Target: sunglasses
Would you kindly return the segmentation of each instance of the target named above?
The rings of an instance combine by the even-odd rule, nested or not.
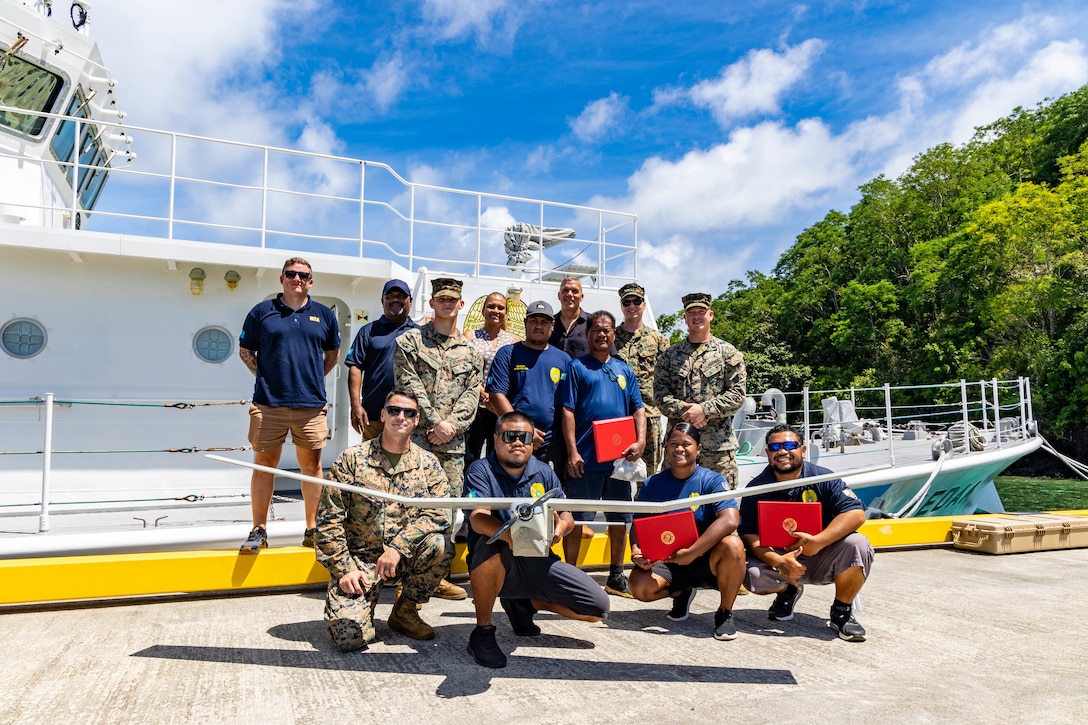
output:
[[[303,272],[292,270],[285,270],[283,273],[284,276],[289,279],[295,279],[296,277],[304,281],[307,281],[311,279],[311,272]]]
[[[416,418],[418,414],[418,410],[404,407],[388,405],[384,408],[385,412],[391,417],[395,417],[402,414],[407,419],[412,419]]]
[[[524,445],[531,445],[534,435],[532,431],[506,430],[500,433],[500,438],[504,443],[509,444],[519,441]]]
[[[642,304],[643,299],[639,298],[628,298],[621,301],[623,307],[637,306]]]
[[[796,450],[802,446],[802,442],[790,440],[792,441],[787,441],[768,443],[766,448],[774,453],[783,449],[790,451]]]

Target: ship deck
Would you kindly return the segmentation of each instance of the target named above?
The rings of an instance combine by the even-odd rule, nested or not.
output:
[[[996,557],[947,549],[879,552],[858,615],[870,635],[865,644],[837,641],[824,624],[832,592],[826,587],[809,587],[791,623],[771,624],[765,617],[770,597],[742,596],[736,605],[739,639],[722,643],[710,637],[714,593],[699,591],[687,622],[669,623],[664,605],[611,598],[614,609],[606,623],[589,625],[540,614],[541,637],[515,639],[501,611],[496,614],[500,644],[511,658],[505,670],[476,667],[464,647],[474,622],[471,603],[431,600],[422,615],[438,629],[434,642],[416,642],[390,632],[383,622],[391,607],[391,592],[384,593],[378,612],[380,643],[348,656],[334,650],[323,631],[321,589],[245,597],[127,602],[96,608],[27,608],[0,612],[0,633],[6,646],[5,686],[0,693],[0,722],[69,721],[88,723],[246,722],[287,723],[336,720],[468,722],[773,722],[1020,722],[1039,719],[1057,723],[1083,722],[1088,663],[1068,647],[1087,631],[1082,617],[1088,595],[1077,583],[1088,560],[1088,550],[1066,550]]]

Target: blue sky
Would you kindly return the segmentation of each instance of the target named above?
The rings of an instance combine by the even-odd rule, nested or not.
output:
[[[639,214],[639,271],[658,313],[677,309],[680,295],[695,288],[717,294],[751,268],[767,272],[798,233],[833,208],[845,210],[857,199],[856,187],[881,172],[896,177],[918,153],[939,142],[966,142],[974,127],[1088,83],[1088,10],[1078,2],[760,2],[576,2],[536,0],[439,0],[335,3],[298,0],[190,0],[184,4],[95,0],[92,25],[132,123],[384,161],[413,181],[609,208]]]

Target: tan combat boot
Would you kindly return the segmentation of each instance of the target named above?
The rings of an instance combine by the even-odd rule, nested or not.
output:
[[[387,622],[390,628],[395,631],[417,640],[429,640],[434,639],[435,633],[434,629],[420,618],[417,609],[416,603],[400,596],[396,601]]]

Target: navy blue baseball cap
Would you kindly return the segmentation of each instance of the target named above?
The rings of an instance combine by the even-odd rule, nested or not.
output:
[[[385,283],[382,294],[383,297],[388,294],[392,290],[400,290],[407,296],[411,297],[411,292],[407,284],[403,281],[399,279],[392,279]]]

